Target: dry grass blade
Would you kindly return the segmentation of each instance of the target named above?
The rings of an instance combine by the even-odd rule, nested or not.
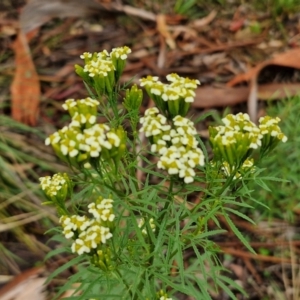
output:
[[[24,254],[42,258],[49,251],[49,247],[45,246],[33,232],[46,229],[51,223],[51,226],[58,223],[58,219],[52,208],[42,205],[42,202],[46,200],[38,185],[38,179],[40,175],[35,172],[54,172],[58,169],[62,170],[61,167],[66,168],[57,164],[54,155],[44,149],[42,134],[39,130],[28,127],[2,115],[0,118],[0,170],[0,225],[1,251],[3,254],[0,258],[0,265],[5,266],[6,272],[11,273],[17,273],[20,262],[18,256]]]
[[[45,217],[46,213],[40,213],[38,214],[35,212],[19,214],[18,215],[10,217],[4,218],[3,217],[0,223],[0,232],[6,231],[23,225],[25,224],[39,220],[44,217]]]

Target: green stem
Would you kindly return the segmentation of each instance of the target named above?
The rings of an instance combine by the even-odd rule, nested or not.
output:
[[[118,195],[118,196],[123,197],[125,196],[123,192],[122,191],[117,189],[114,187],[114,183],[111,178],[111,177],[107,175],[108,173],[106,172],[107,177],[111,183],[111,185],[110,185],[106,183],[104,177],[103,179],[103,174],[101,169],[101,165],[99,168],[95,168],[96,171],[100,177],[102,182],[100,183],[104,186],[110,190]]]
[[[133,299],[137,299],[136,296],[137,295],[133,295],[129,285],[127,284],[125,280],[122,281],[131,297],[129,298]],[[116,269],[115,271],[119,277],[119,278],[123,278],[124,276],[123,277],[119,270]]]
[[[141,291],[144,283],[146,281],[141,279],[140,280],[140,281],[137,287],[137,290]],[[132,299],[133,300],[139,300],[138,296],[136,293]],[[145,273],[146,273],[144,270],[140,277],[141,278],[145,279],[146,278],[142,278],[145,277]]]

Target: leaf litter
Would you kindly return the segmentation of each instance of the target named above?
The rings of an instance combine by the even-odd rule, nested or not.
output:
[[[0,91],[0,101],[2,114],[6,116],[10,113],[15,120],[38,128],[47,135],[55,127],[60,127],[64,122],[60,107],[64,98],[80,98],[85,96],[85,90],[79,79],[74,76],[73,65],[80,62],[79,55],[85,51],[97,51],[127,44],[133,50],[123,77],[124,82],[135,76],[134,82],[144,75],[152,74],[164,76],[175,71],[181,75],[199,79],[202,85],[198,88],[192,114],[196,116],[211,109],[221,110],[229,105],[233,111],[249,111],[254,121],[260,113],[259,108],[264,106],[259,100],[279,99],[298,94],[300,89],[299,77],[300,36],[297,28],[297,17],[290,15],[285,29],[288,39],[271,21],[271,16],[257,11],[250,5],[245,4],[227,7],[225,12],[219,6],[207,11],[205,15],[194,20],[173,13],[161,14],[159,7],[151,11],[144,8],[146,1],[139,7],[137,1],[135,6],[119,1],[84,1],[74,0],[66,2],[59,0],[51,1],[52,9],[49,8],[49,2],[33,0],[24,5],[24,1],[14,1],[14,6],[1,4],[0,39],[3,66],[0,70],[0,82],[7,82],[6,77],[13,77],[9,94],[9,83]],[[251,236],[251,245],[256,251],[267,249],[268,253],[255,256],[249,253],[237,242],[232,240],[231,231],[220,237],[219,245],[228,256],[221,257],[238,281],[249,291],[250,299],[260,299],[266,295],[276,298],[278,289],[272,287],[274,283],[283,290],[291,285],[290,278],[281,279],[275,274],[287,274],[293,265],[289,255],[282,257],[283,250],[290,254],[299,253],[299,242],[285,239],[285,232],[291,234],[291,229],[295,228],[285,222],[269,224],[260,224],[256,227],[235,219],[236,226]],[[11,171],[19,178],[30,177],[28,170],[34,168],[40,173],[45,172],[34,162],[28,163],[25,158],[23,163],[11,164]],[[14,214],[23,222],[32,216],[20,209],[14,209],[10,212]],[[264,281],[264,270],[268,270],[273,274],[268,287],[259,285]],[[52,154],[40,152],[40,159],[47,156],[54,168],[59,165]],[[5,137],[19,133],[16,129],[7,127]],[[30,267],[20,265],[17,271],[26,277],[23,269]],[[30,140],[30,134],[26,134],[22,149]],[[15,274],[12,267],[7,264],[7,274]],[[17,289],[19,283],[15,283],[10,292]],[[216,294],[213,299],[226,299]],[[9,98],[11,102],[11,109],[7,108]],[[42,144],[42,138],[33,142]],[[37,200],[31,195],[33,203]],[[17,15],[21,11],[18,23]],[[273,76],[268,76],[269,69]],[[205,126],[198,131],[205,131]],[[68,258],[61,258],[61,263]],[[3,296],[4,287],[0,292]],[[42,239],[38,235],[36,240]],[[278,68],[272,69],[275,64]]]

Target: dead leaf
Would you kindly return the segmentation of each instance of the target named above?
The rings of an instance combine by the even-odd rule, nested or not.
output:
[[[257,78],[261,70],[266,67],[271,65],[275,65],[300,69],[300,48],[296,48],[277,55],[272,59],[266,61],[259,64],[255,67],[251,69],[247,72],[243,74],[240,74],[236,76],[230,81],[227,84],[228,87],[231,87],[241,82],[246,81],[251,81],[250,88],[250,92],[248,98],[248,112],[252,120],[255,121],[257,120],[257,102],[258,98],[257,91],[258,91],[257,86]]]
[[[235,20],[234,19],[231,23],[229,27],[229,30],[233,32],[235,32],[239,30],[243,27],[245,23],[245,19],[243,18],[241,19]]]
[[[160,40],[159,53],[157,61],[157,67],[161,69],[163,69],[165,67],[166,59],[167,49],[166,44],[166,40],[162,37],[164,36],[160,36]]]
[[[111,14],[119,13],[123,13],[143,19],[156,22],[156,15],[148,11],[127,5],[122,5],[119,0],[114,3],[110,1],[92,0],[71,0],[73,1],[57,0],[48,1],[40,0],[30,0],[24,7],[20,15],[20,26],[23,32],[26,33],[31,31],[46,23],[53,18],[79,17],[83,18],[90,15],[96,15],[99,17],[107,16]]]
[[[16,72],[11,86],[12,108],[12,115],[15,120],[30,125],[36,125],[39,110],[40,92],[40,83],[30,52],[26,35],[31,33],[54,17],[64,18],[65,17],[82,17],[93,14],[105,14],[118,12],[133,15],[153,21],[156,21],[156,16],[149,12],[129,6],[124,6],[118,3],[110,3],[110,1],[100,3],[95,0],[76,0],[70,1],[54,0],[50,2],[46,2],[42,0],[32,0],[25,5],[20,15],[20,31],[15,42],[13,43],[12,47],[15,53]]]
[[[227,266],[235,275],[235,276],[239,278],[239,279],[243,279],[245,274],[245,268],[240,265],[232,263],[231,263]]]
[[[44,284],[46,280],[46,277],[39,277],[45,271],[44,267],[38,267],[26,271],[18,275],[1,289],[0,290],[0,300],[28,300],[26,299],[34,300],[42,300],[46,299],[44,292],[43,294]]]
[[[157,23],[157,29],[160,34],[164,37],[166,42],[171,49],[175,49],[176,47],[176,46],[175,42],[168,29],[166,24],[166,20],[165,15],[159,14],[161,15],[157,15],[156,19]]]
[[[40,92],[40,84],[37,72],[33,63],[28,44],[26,36],[20,31],[15,41],[12,46],[15,53],[15,63],[16,67],[15,74],[12,84],[10,88],[11,92],[12,105],[12,116],[15,120],[32,126],[36,125],[37,118],[39,110]]]
[[[46,23],[53,18],[80,17],[84,18],[85,16],[94,15],[104,15],[122,10],[123,6],[121,5],[110,3],[100,3],[94,0],[74,0],[70,1],[58,0],[47,1],[41,0],[30,0],[24,7],[20,15],[20,26],[23,32],[26,33],[38,28],[42,25]]]
[[[253,39],[249,40],[232,42],[224,44],[220,44],[211,46],[211,47],[206,49],[200,48],[196,48],[185,52],[179,53],[182,56],[187,56],[197,54],[202,54],[215,52],[220,51],[228,51],[232,49],[241,47],[245,47],[261,43],[261,38],[256,38],[258,39]]]
[[[156,21],[156,16],[154,13],[141,9],[133,7],[128,5],[124,5],[120,10],[121,11],[128,15],[133,16],[150,21]]]
[[[223,107],[235,105],[239,103],[246,102],[248,98],[250,92],[250,88],[245,86],[239,87],[225,87],[220,88],[212,87],[199,87],[196,91],[196,96],[194,101],[193,106],[199,108],[204,108]],[[300,84],[273,83],[271,84],[265,84],[257,86],[257,98],[261,100],[272,100],[284,98],[289,97],[296,95],[300,93]]]
[[[196,20],[191,24],[192,26],[197,28],[202,27],[207,25],[213,21],[217,14],[217,11],[216,10],[212,10],[206,17]]]
[[[1,12],[0,13],[0,32],[2,36],[11,36],[17,34],[17,31],[19,27],[18,21],[10,19],[6,19],[6,14]]]
[[[59,299],[61,299],[62,300],[68,298],[66,297],[76,296],[80,295],[80,291],[79,291],[75,293],[75,292],[78,288],[79,286],[80,288],[80,283],[76,283],[72,285],[73,289],[72,288],[66,291]]]
[[[272,40],[268,43],[269,47],[275,48],[279,48],[284,46],[283,41],[279,40]]]
[[[277,55],[272,59],[266,61],[259,64],[245,73],[237,75],[231,80],[227,83],[227,87],[231,87],[241,82],[246,81],[248,82],[252,77],[257,77],[260,71],[267,66],[272,65],[276,65],[300,69],[300,48],[296,48]]]

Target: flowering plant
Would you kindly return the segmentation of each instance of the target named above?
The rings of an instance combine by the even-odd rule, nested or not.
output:
[[[168,84],[160,82],[157,77],[149,76],[139,80],[156,106],[146,109],[144,116],[140,117],[140,108],[144,92],[135,85],[125,90],[120,87],[119,80],[124,69],[127,56],[131,51],[128,47],[119,47],[109,52],[85,53],[81,57],[84,61],[84,67],[76,66],[76,71],[82,78],[93,96],[78,100],[68,99],[62,107],[68,111],[72,119],[69,125],[50,135],[46,140],[46,145],[51,145],[58,157],[72,168],[73,174],[54,174],[40,179],[41,186],[50,201],[45,203],[54,205],[60,217],[60,231],[68,241],[65,250],[75,254],[74,259],[58,270],[61,271],[72,264],[78,264],[78,271],[59,292],[57,296],[75,283],[80,283],[70,299],[158,299],[163,300],[176,299],[183,294],[199,299],[211,299],[210,292],[221,288],[230,295],[231,299],[237,299],[230,287],[242,291],[241,287],[223,273],[224,269],[216,256],[220,251],[212,237],[224,231],[217,219],[222,216],[239,239],[250,251],[254,251],[230,218],[231,213],[252,222],[250,218],[239,211],[238,207],[251,208],[249,201],[251,192],[247,188],[247,182],[258,179],[260,171],[257,165],[280,141],[285,142],[286,138],[278,126],[279,118],[262,117],[258,126],[251,122],[247,114],[229,115],[222,119],[224,125],[209,127],[212,156],[199,136],[194,123],[187,115],[199,81],[181,77],[176,74],[167,75]],[[122,91],[125,96],[121,108],[117,98]],[[197,200],[191,200],[196,193]],[[144,143],[143,136],[149,141]]]

